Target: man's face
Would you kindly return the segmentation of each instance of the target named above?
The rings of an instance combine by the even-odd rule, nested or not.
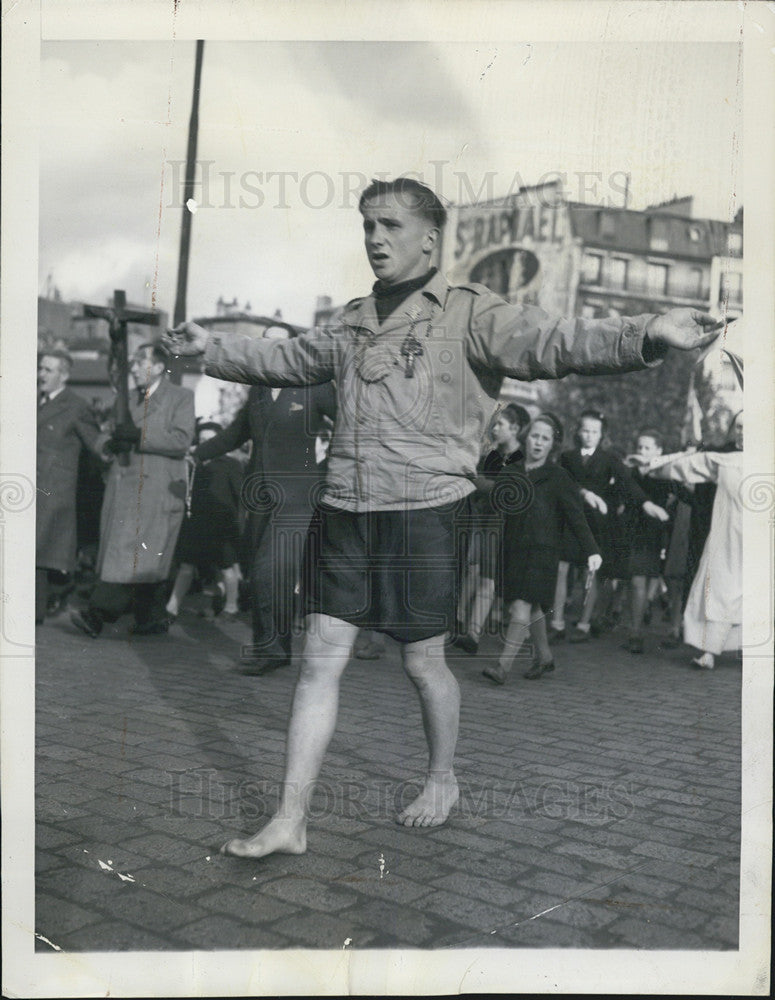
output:
[[[411,208],[408,196],[397,197],[395,193],[389,193],[372,199],[364,204],[362,211],[366,253],[375,276],[386,284],[391,285],[419,277],[427,272],[430,260],[430,255],[439,231],[425,218]]]
[[[159,361],[154,361],[152,351],[145,350],[134,353],[129,365],[130,374],[137,389],[147,389],[164,371],[164,364]]]
[[[491,436],[495,446],[513,443],[516,447],[517,440],[517,436],[519,429],[518,425],[513,424],[502,415],[495,418],[491,427]]]
[[[63,364],[59,358],[45,355],[40,358],[38,366],[37,380],[39,390],[48,394],[55,392],[64,386],[67,380],[67,373]]]
[[[637,439],[636,454],[640,457],[650,460],[655,457],[662,454],[662,449],[652,436],[642,435]]]
[[[584,418],[581,422],[579,433],[579,438],[583,448],[596,448],[599,443],[602,436],[602,425],[599,420],[592,418]]]

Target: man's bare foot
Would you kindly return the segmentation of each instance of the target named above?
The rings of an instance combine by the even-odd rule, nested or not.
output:
[[[438,826],[446,822],[450,811],[457,801],[459,796],[458,784],[452,771],[429,775],[422,791],[414,801],[398,815],[397,822],[405,826],[424,827]]]
[[[222,846],[220,850],[222,854],[238,857],[259,858],[274,853],[301,854],[306,851],[306,824],[275,816],[263,829],[248,839],[233,839]]]

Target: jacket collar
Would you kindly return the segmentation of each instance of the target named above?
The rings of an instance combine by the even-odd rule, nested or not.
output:
[[[60,392],[52,398],[49,398],[42,406],[38,406],[38,415],[50,419],[52,415],[68,405],[72,399],[72,394],[65,385]]]
[[[384,325],[380,327],[373,294],[361,299],[356,300],[345,309],[342,315],[342,320],[347,326],[360,328],[373,335],[405,326],[410,321],[412,308],[421,309],[416,318],[421,321],[431,318],[434,303],[443,308],[448,294],[450,286],[438,270],[425,286],[412,292],[393,315],[387,318]]]
[[[553,465],[552,461],[547,460],[542,466],[529,469],[527,469],[524,459],[522,459],[518,466],[524,472],[531,476],[534,481],[538,482],[542,481],[550,476]]]
[[[129,394],[130,409],[138,410],[142,413],[154,409],[157,405],[161,403],[169,391],[169,382],[166,377],[162,377],[152,393],[145,398],[143,402],[139,402],[137,394],[134,390]]]

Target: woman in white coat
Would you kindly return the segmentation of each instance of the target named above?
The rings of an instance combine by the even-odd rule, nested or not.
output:
[[[740,490],[743,474],[743,415],[741,410],[732,420],[727,436],[735,443],[735,450],[726,452],[700,452],[675,456],[660,456],[642,469],[655,476],[691,484],[713,482],[717,484],[710,530],[688,598],[683,618],[685,642],[699,649],[702,653],[691,661],[700,669],[713,669],[716,655],[726,650],[739,650],[742,644],[742,505]]]

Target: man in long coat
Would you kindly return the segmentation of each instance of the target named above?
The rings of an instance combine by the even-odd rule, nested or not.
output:
[[[84,448],[99,454],[99,426],[87,403],[67,386],[72,364],[70,357],[65,351],[55,350],[40,355],[38,366],[39,397],[37,419],[36,595],[35,604],[35,624],[42,624],[46,612],[50,576],[73,573],[76,556],[76,498],[79,456]]]
[[[172,384],[165,378],[166,354],[155,344],[144,344],[134,353],[129,370],[138,391],[130,394],[130,423],[117,425],[105,447],[111,452],[129,454],[128,465],[115,461],[110,472],[101,513],[100,542],[96,566],[98,581],[85,611],[71,615],[74,625],[95,639],[106,622],[114,622],[133,606],[136,624],[129,630],[136,634],[153,634],[167,632],[165,584],[169,576],[177,538],[184,517],[187,480],[185,456],[193,436],[195,424],[194,399],[192,391]]]

